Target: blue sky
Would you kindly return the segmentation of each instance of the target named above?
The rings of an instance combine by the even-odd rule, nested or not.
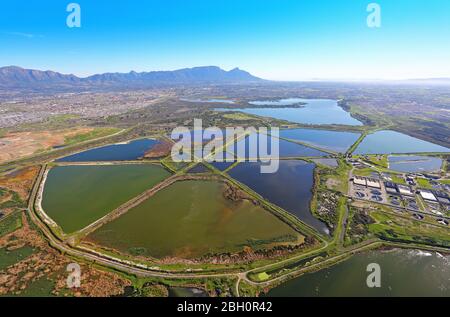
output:
[[[332,79],[390,79],[436,77],[450,77],[450,0],[229,0],[152,0],[132,1],[82,0],[75,1],[53,0],[2,1],[0,12],[0,66],[16,65],[28,68],[47,69],[84,76],[99,72],[167,70],[204,65],[216,65],[228,69],[239,67],[264,78],[277,80]],[[81,28],[67,28],[66,23],[66,5],[76,1],[81,7]],[[366,7],[371,1],[381,5],[382,28],[368,28]]]

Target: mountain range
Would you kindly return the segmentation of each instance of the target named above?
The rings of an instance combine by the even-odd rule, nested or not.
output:
[[[66,88],[89,87],[95,86],[102,87],[138,87],[166,85],[213,84],[258,82],[263,80],[241,69],[237,68],[227,71],[215,66],[207,66],[181,69],[172,71],[131,72],[127,73],[108,73],[98,74],[83,78],[70,74],[63,74],[52,71],[46,71],[27,69],[15,66],[0,67],[0,87],[7,88],[57,88],[62,87]]]

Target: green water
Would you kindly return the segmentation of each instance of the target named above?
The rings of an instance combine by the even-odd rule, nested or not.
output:
[[[44,277],[32,282],[28,287],[19,294],[13,296],[24,297],[49,297],[53,296],[51,292],[54,288],[55,284],[55,282],[45,277]]]
[[[373,251],[356,255],[346,261],[326,269],[317,272],[304,275],[280,285],[269,292],[267,296],[290,296],[295,297],[318,296],[444,296],[450,296],[450,256],[444,256],[437,253],[414,250],[403,250],[398,249],[389,251]],[[365,282],[369,274],[366,270],[368,263],[376,263],[380,265],[381,271],[381,288],[369,288]]]
[[[193,258],[209,253],[235,252],[242,250],[244,246],[250,246],[256,249],[264,248],[275,242],[291,241],[299,235],[290,227],[265,210],[247,201],[234,202],[225,198],[223,192],[225,184],[215,181],[180,181],[162,190],[140,205],[132,209],[122,216],[98,229],[87,238],[91,241],[135,255],[152,256],[158,258],[169,256],[174,256],[182,258]]]
[[[0,270],[6,269],[6,268],[15,264],[30,256],[34,251],[34,249],[28,246],[26,246],[21,248],[9,251],[5,248],[0,249]]]
[[[159,165],[141,164],[134,165],[70,166],[56,167],[50,170],[44,192],[42,206],[45,212],[68,234],[81,229],[105,215],[117,207],[168,177],[171,174]]]
[[[197,288],[177,287],[171,287],[170,289],[169,287],[169,292],[168,296],[171,297],[208,297],[208,294],[203,290]]]

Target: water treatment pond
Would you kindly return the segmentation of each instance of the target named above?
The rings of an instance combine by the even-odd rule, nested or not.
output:
[[[328,229],[326,224],[314,217],[310,210],[310,203],[312,196],[314,164],[299,160],[283,160],[279,162],[279,168],[277,172],[272,174],[266,174],[260,173],[260,167],[262,163],[257,163],[247,162],[239,164],[227,173],[231,176],[249,187],[266,199],[298,217],[299,219],[312,226],[321,232],[328,233]]]
[[[133,255],[150,256],[158,258],[172,257],[181,258],[196,258],[204,255],[242,251],[246,247],[250,247],[254,250],[268,248],[279,245],[289,245],[303,242],[303,237],[288,225],[280,220],[269,212],[247,200],[232,200],[224,196],[228,187],[223,182],[204,180],[190,180],[188,181],[179,181],[161,190],[141,204],[133,208],[123,215],[93,232],[88,238],[92,242]]]
[[[408,173],[421,172],[430,172],[439,171],[442,165],[442,159],[435,157],[422,156],[412,155],[407,156],[395,155],[391,155],[388,157],[389,163],[389,168],[396,171]]]
[[[55,160],[58,162],[79,162],[102,161],[118,161],[135,160],[144,156],[144,154],[160,142],[153,139],[140,139],[124,143],[114,144],[96,148],[71,155]]]
[[[323,130],[309,129],[286,129],[284,130],[280,130],[280,137],[283,138],[303,142],[323,149],[330,150],[335,152],[344,153],[352,144],[356,142],[360,135],[359,133]]]
[[[450,152],[448,148],[435,144],[415,138],[395,131],[388,130],[378,131],[365,137],[363,141],[359,145],[353,154],[380,154],[403,153],[437,152]]]
[[[127,201],[155,185],[171,174],[160,165],[146,164],[128,164],[126,165],[64,166],[55,167],[50,170],[45,184],[42,205],[45,212],[68,234],[81,229],[105,215]]]

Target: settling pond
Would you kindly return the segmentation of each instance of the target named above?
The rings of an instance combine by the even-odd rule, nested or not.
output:
[[[432,152],[450,152],[448,148],[425,141],[391,130],[385,130],[376,132],[365,137],[363,141],[359,145],[353,154],[376,154],[409,153]]]
[[[439,171],[441,167],[443,162],[440,158],[436,157],[420,156],[411,155],[409,156],[391,155],[388,157],[389,163],[389,168],[396,171],[408,173],[419,172],[430,172]]]
[[[324,149],[329,150],[340,153],[344,153],[352,144],[356,142],[360,135],[359,133],[347,132],[325,130],[311,129],[284,129],[280,131],[280,137],[283,138],[303,142]]]
[[[58,162],[80,162],[103,161],[120,161],[135,160],[144,156],[144,154],[160,142],[153,139],[140,139],[125,143],[121,143],[109,145],[92,149],[71,155],[55,160]]]
[[[191,181],[179,181],[159,191],[152,197],[120,217],[94,231],[88,238],[92,242],[119,250],[127,254],[149,256],[159,258],[169,257],[186,258],[196,258],[209,253],[222,253],[242,251],[245,246],[249,246],[256,250],[281,245],[289,245],[303,242],[303,237],[286,224],[264,209],[247,200],[234,201],[224,196],[226,185],[218,181],[189,180]]]
[[[50,170],[45,184],[42,203],[43,210],[62,228],[65,233],[71,233],[81,229],[102,217],[127,201],[155,185],[171,174],[161,166],[152,164],[128,164],[126,165],[64,166],[55,167]]]
[[[259,133],[253,133],[248,136],[228,145],[226,149],[228,153],[230,153],[241,159],[249,160],[254,158],[273,157],[272,144],[276,144],[274,142],[278,141],[279,151],[279,157],[283,158],[302,157],[316,157],[327,156],[328,153],[306,146],[274,137],[269,135],[263,135]],[[264,138],[266,141],[266,152],[260,146],[260,142],[264,142]],[[245,149],[245,154],[243,155],[239,152],[239,148]]]
[[[228,172],[230,176],[246,185],[263,197],[278,206],[293,214],[301,220],[315,228],[319,231],[328,234],[329,231],[326,224],[314,217],[310,210],[310,203],[312,196],[314,164],[299,160],[280,160],[278,172],[271,174],[266,174],[260,173],[260,166],[264,163],[252,162],[247,162],[239,164]]]

